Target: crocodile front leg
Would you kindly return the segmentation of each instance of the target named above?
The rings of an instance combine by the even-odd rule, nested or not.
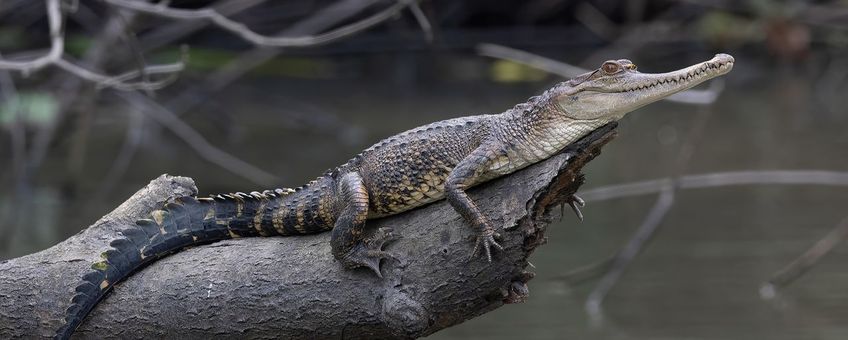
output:
[[[473,151],[461,161],[457,165],[447,178],[445,195],[447,200],[455,210],[479,232],[472,256],[482,249],[487,258],[491,263],[491,248],[504,249],[495,241],[501,237],[493,228],[474,202],[470,198],[465,191],[469,187],[477,183],[483,175],[500,155],[499,149],[490,144],[483,144]]]
[[[374,271],[377,276],[382,278],[380,270],[380,260],[394,258],[382,249],[385,244],[395,239],[390,228],[382,228],[369,238],[364,237],[364,228],[368,213],[369,199],[368,193],[361,177],[357,172],[351,172],[341,176],[338,185],[339,201],[342,206],[332,232],[331,242],[332,252],[335,258],[348,268],[366,267]]]

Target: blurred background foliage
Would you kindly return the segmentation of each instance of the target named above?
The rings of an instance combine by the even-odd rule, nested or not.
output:
[[[108,78],[134,71],[136,76],[116,83],[141,85],[123,90],[110,81],[93,81],[54,63],[38,69],[0,68],[0,260],[23,255],[51,246],[87,226],[162,172],[193,177],[202,194],[298,186],[384,137],[425,123],[464,115],[501,112],[566,78],[574,68],[594,69],[606,59],[631,58],[643,72],[664,72],[707,59],[717,52],[732,53],[737,61],[734,71],[720,83],[698,91],[719,97],[690,104],[665,101],[640,110],[622,121],[619,137],[587,169],[585,223],[567,215],[549,229],[549,244],[532,258],[539,276],[531,282],[530,302],[508,306],[432,336],[436,338],[530,338],[843,339],[848,337],[848,251],[844,246],[848,175],[848,1],[688,0],[538,0],[516,1],[263,0],[169,1],[172,9],[212,8],[260,34],[271,36],[307,36],[348,27],[396,7],[383,21],[319,46],[259,46],[205,20],[173,19],[116,6],[112,0],[61,1],[64,60]],[[52,44],[46,1],[4,0],[0,3],[0,61],[30,60],[46,53]],[[826,257],[813,257],[799,274],[780,270],[809,249]],[[615,185],[671,177],[636,196]],[[691,174],[712,174],[702,190],[684,190]],[[610,268],[622,275],[615,286],[605,286]],[[622,256],[622,249],[633,249],[639,256]],[[156,73],[157,66],[180,70]]]

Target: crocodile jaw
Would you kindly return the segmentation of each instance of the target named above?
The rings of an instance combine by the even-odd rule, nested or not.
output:
[[[672,72],[657,74],[648,74],[635,72],[624,79],[628,80],[618,89],[618,93],[623,95],[625,107],[632,107],[630,110],[643,106],[671,95],[691,88],[708,80],[728,73],[734,65],[734,58],[726,54],[719,54],[710,60]]]
[[[705,81],[727,73],[732,69],[735,61],[732,56],[725,54],[719,54],[710,60],[675,71],[665,73],[651,74],[638,72],[634,70],[627,70],[615,75],[594,76],[599,70],[590,75],[586,75],[587,80],[568,86],[558,98],[557,103],[566,117],[577,120],[593,120],[612,121],[620,119],[629,112],[666,97],[693,87]]]

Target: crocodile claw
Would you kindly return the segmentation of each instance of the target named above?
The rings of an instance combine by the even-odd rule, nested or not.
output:
[[[397,260],[394,256],[387,252],[383,251],[368,251],[363,259],[359,262],[360,266],[370,268],[379,278],[383,278],[382,274],[380,270],[380,264],[382,259],[391,260]]]
[[[371,269],[379,278],[383,277],[379,267],[382,259],[391,260],[397,260],[393,255],[383,250],[383,246],[401,237],[392,234],[393,228],[384,227],[379,229],[370,237],[364,240],[349,251],[343,260],[344,265],[349,268],[364,267]]]
[[[500,233],[494,232],[492,229],[488,228],[480,233],[477,237],[474,249],[472,252],[472,257],[476,255],[482,249],[485,254],[488,261],[492,262],[491,247],[502,251],[503,247],[496,241],[501,239]]]
[[[568,202],[569,205],[575,213],[578,218],[581,222],[584,220],[584,217],[580,209],[580,208],[585,207],[585,202],[583,199],[576,195],[572,195]]]

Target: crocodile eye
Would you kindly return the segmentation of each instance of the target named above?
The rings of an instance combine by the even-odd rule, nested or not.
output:
[[[606,74],[611,75],[615,74],[621,71],[622,69],[621,65],[615,62],[609,61],[603,64],[601,68]]]

